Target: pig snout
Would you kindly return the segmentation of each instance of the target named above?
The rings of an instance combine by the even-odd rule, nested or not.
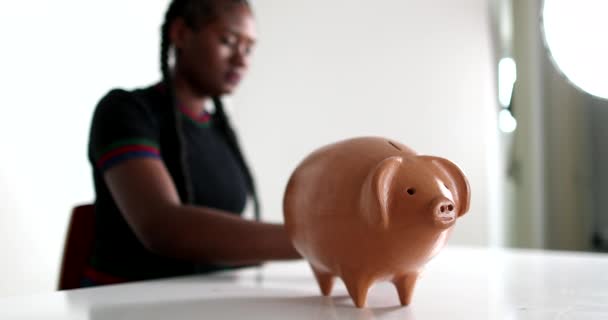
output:
[[[452,226],[455,222],[457,217],[455,205],[452,201],[444,197],[438,197],[431,202],[431,208],[435,225],[443,228],[447,228]]]

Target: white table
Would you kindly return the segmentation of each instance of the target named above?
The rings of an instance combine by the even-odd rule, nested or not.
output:
[[[358,309],[354,307],[341,281],[337,281],[331,298],[322,297],[307,265],[303,262],[271,263],[262,268],[234,271],[208,276],[193,276],[102,287],[7,298],[0,299],[0,319],[195,319],[411,319],[423,320],[432,319],[560,319],[608,319],[608,255],[576,253],[448,247],[429,263],[415,290],[412,305],[400,308],[395,290],[390,283],[378,283],[370,289],[367,309]]]

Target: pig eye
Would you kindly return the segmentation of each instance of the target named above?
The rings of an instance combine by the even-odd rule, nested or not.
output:
[[[409,195],[414,195],[416,193],[416,189],[414,188],[409,188],[408,187],[407,192]]]
[[[449,191],[449,189],[448,185],[444,183],[444,185]]]

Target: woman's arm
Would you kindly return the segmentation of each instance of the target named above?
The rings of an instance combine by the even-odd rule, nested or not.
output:
[[[156,159],[139,158],[126,161],[107,170],[103,176],[119,208],[135,234],[148,250],[160,255],[205,263],[213,263],[229,265],[254,264],[269,260],[296,259],[300,257],[293,247],[283,226],[279,224],[264,223],[246,220],[226,212],[210,208],[182,205],[174,184],[163,162]]]

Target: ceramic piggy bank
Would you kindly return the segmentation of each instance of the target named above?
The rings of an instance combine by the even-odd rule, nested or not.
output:
[[[377,137],[361,137],[347,140],[328,145],[317,150],[304,159],[294,171],[287,185],[284,197],[284,214],[286,228],[296,249],[310,264],[323,295],[330,295],[335,277],[341,278],[356,306],[360,308],[366,305],[368,288],[376,281],[387,280],[394,283],[402,305],[409,305],[416,280],[423,267],[444,245],[457,219],[468,211],[470,196],[470,187],[467,179],[458,166],[444,158],[421,155],[404,145],[391,140]]]

